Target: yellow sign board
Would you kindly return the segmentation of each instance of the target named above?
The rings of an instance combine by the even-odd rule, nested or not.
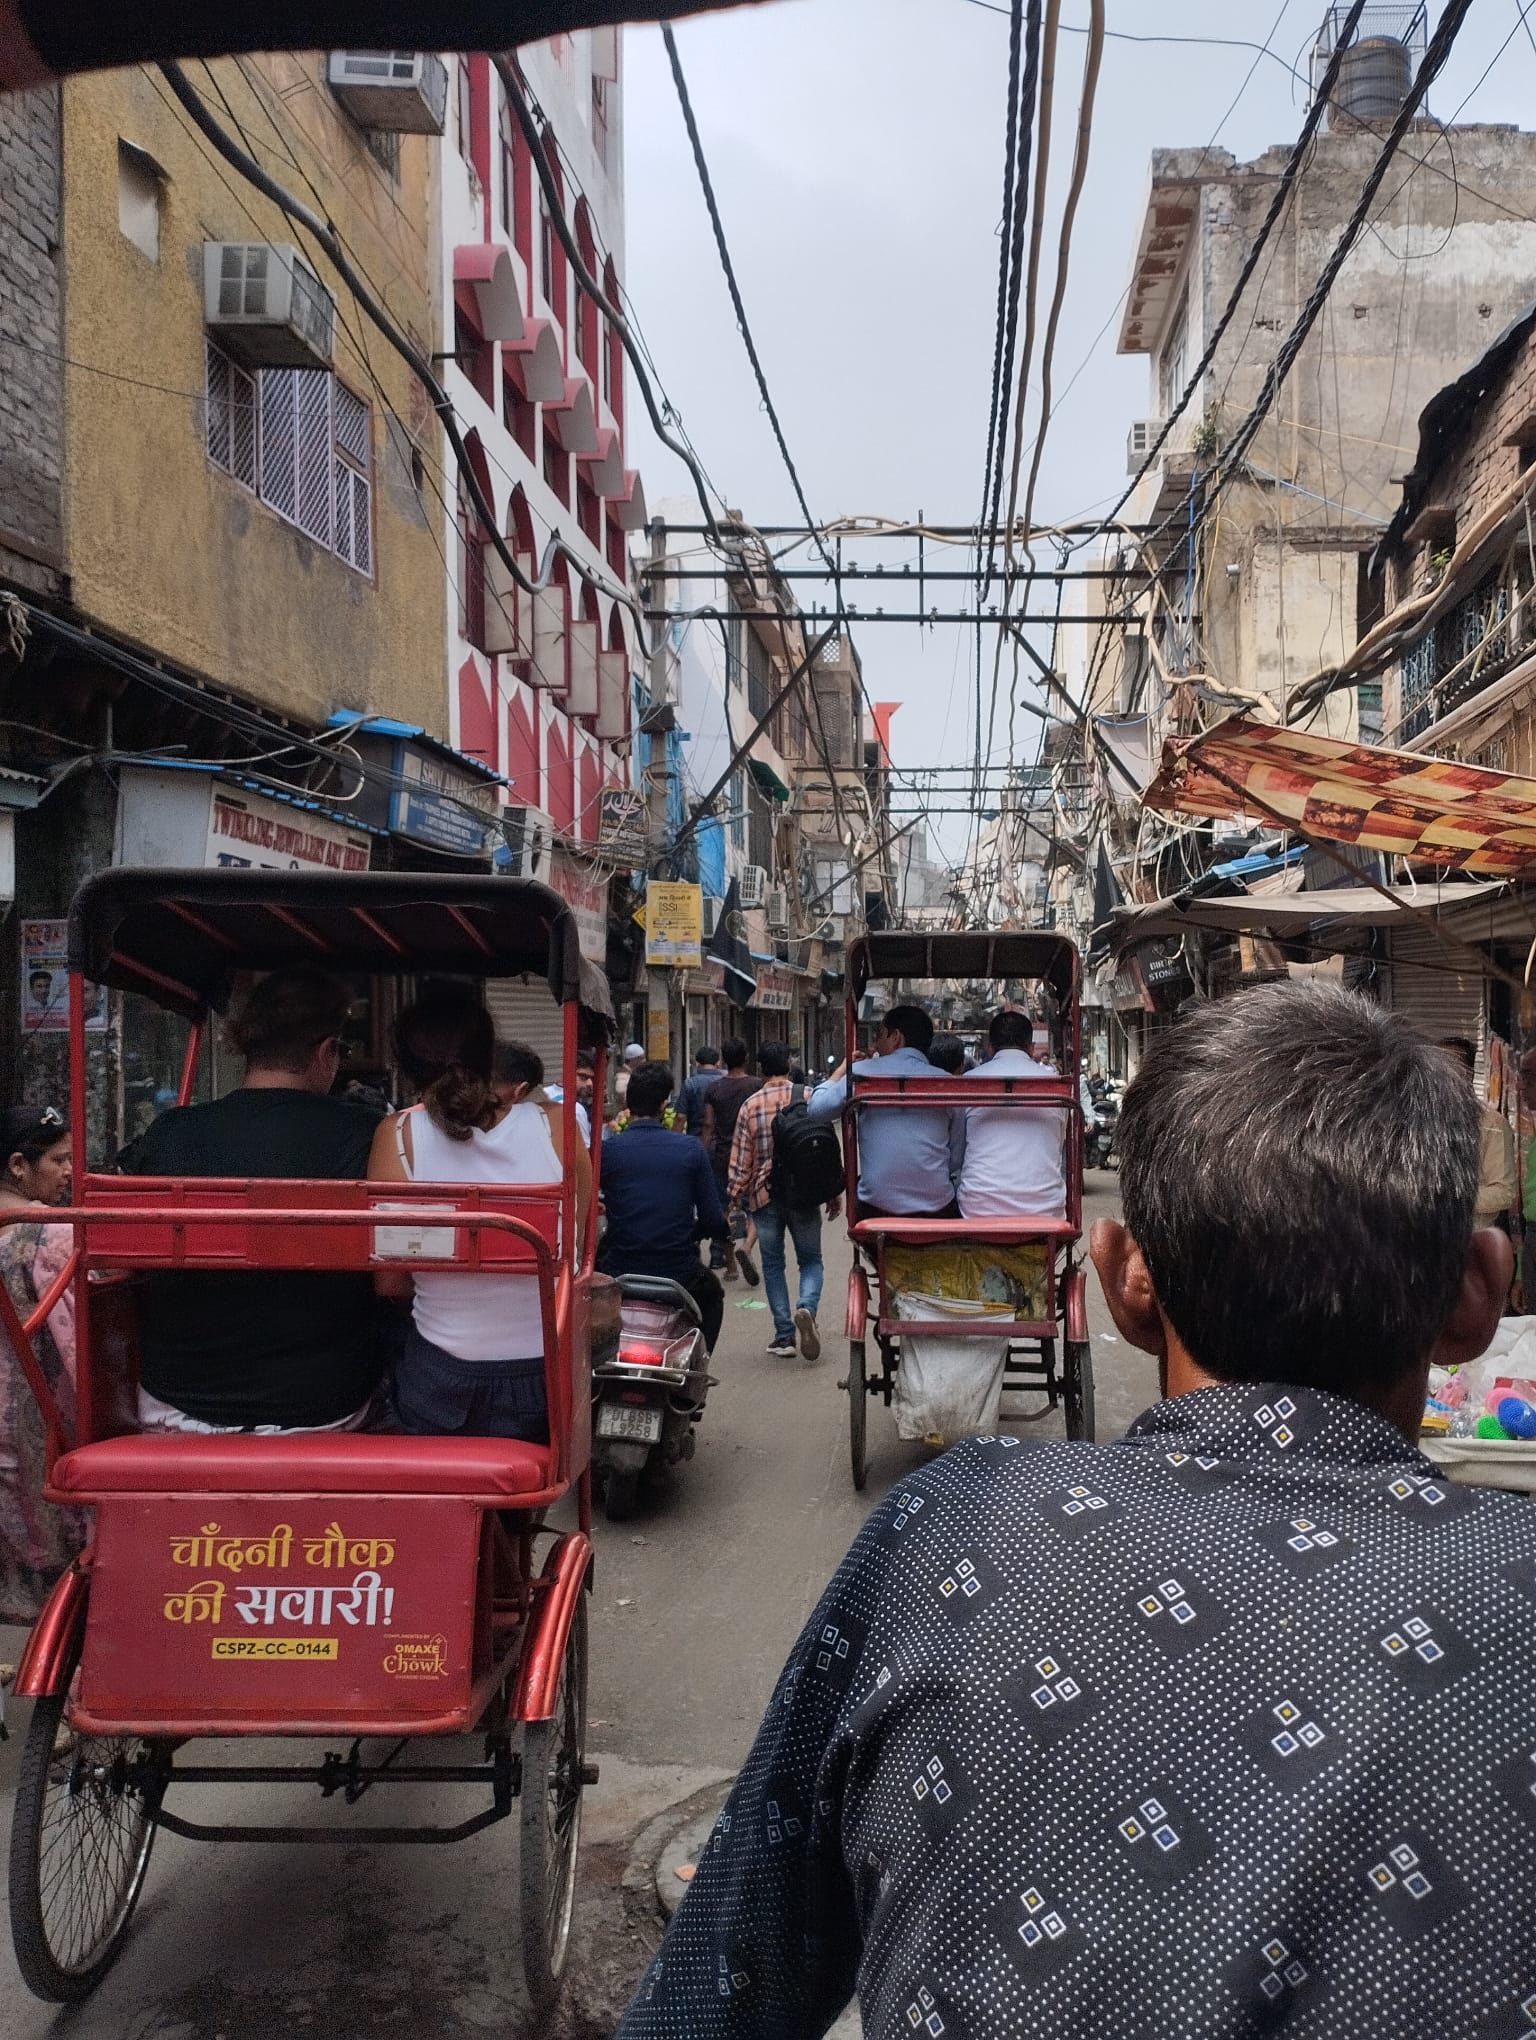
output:
[[[697,967],[702,963],[702,890],[698,884],[650,881],[646,898],[646,961],[648,966]]]

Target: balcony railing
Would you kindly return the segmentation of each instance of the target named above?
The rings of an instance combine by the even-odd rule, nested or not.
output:
[[[1400,669],[1400,719],[1390,741],[1406,744],[1489,686],[1529,649],[1536,626],[1528,585],[1511,600],[1511,579],[1503,567],[1452,608],[1402,659]]]

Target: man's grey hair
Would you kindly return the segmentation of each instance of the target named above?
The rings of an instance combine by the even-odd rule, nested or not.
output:
[[[1197,1009],[1158,1040],[1126,1094],[1117,1130],[1123,1211],[1169,1321],[1199,1367],[1223,1380],[1288,1381],[1346,1393],[1389,1386],[1428,1355],[1456,1298],[1470,1243],[1480,1161],[1480,1107],[1462,1072],[1410,1024],[1339,987],[1291,984],[1260,987]]]

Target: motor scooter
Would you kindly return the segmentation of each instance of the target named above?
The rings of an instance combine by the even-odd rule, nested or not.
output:
[[[605,1513],[610,1521],[624,1521],[634,1513],[641,1479],[651,1465],[671,1465],[691,1458],[695,1450],[695,1428],[702,1418],[709,1388],[714,1386],[698,1303],[682,1285],[662,1277],[622,1275],[617,1278],[622,1300],[618,1352],[593,1369],[593,1473],[602,1482]]]
[[[1095,1098],[1095,1119],[1085,1129],[1085,1167],[1107,1169],[1115,1157],[1115,1140],[1120,1107],[1119,1088],[1108,1084]]]

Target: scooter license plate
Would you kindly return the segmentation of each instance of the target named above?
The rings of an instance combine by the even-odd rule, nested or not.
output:
[[[662,1429],[662,1412],[658,1409],[603,1401],[598,1408],[596,1429],[599,1437],[626,1439],[652,1444],[660,1440]]]

